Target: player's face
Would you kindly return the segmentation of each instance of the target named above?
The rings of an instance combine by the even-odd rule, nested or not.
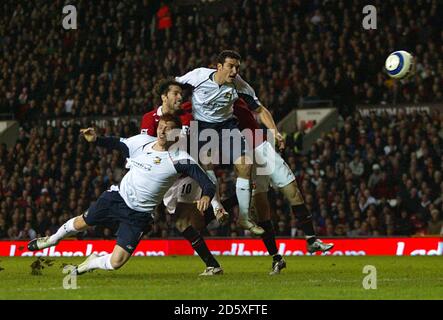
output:
[[[167,105],[169,110],[173,112],[178,111],[182,102],[182,90],[179,86],[173,85],[171,85],[167,94],[162,96],[163,102]]]
[[[232,83],[237,74],[238,74],[240,65],[240,61],[236,59],[230,58],[226,58],[224,63],[223,65],[219,63],[217,66],[217,70],[220,76],[220,79],[224,80],[224,82],[228,83]]]
[[[170,145],[174,143],[174,140],[170,140],[172,139],[171,135],[174,128],[175,129],[176,128],[175,123],[171,121],[166,121],[168,122],[161,120],[163,121],[160,121],[157,129],[157,133],[158,141],[159,145],[164,146]]]

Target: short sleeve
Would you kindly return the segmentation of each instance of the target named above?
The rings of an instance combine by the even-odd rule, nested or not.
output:
[[[261,106],[262,105],[257,96],[253,88],[244,80],[238,75],[235,79],[235,87],[240,97],[241,97],[245,100],[248,105],[249,108],[254,110]]]

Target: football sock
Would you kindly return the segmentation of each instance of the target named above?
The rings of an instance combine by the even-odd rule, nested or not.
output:
[[[250,181],[247,179],[242,178],[238,177],[236,181],[236,194],[238,199],[239,207],[240,220],[249,220],[249,214],[251,195],[250,185]]]
[[[94,259],[88,262],[87,269],[88,270],[100,269],[109,270],[114,270],[111,263],[111,258],[112,254],[107,254]]]
[[[278,251],[275,239],[275,232],[271,220],[267,220],[258,223],[257,222],[258,226],[262,227],[265,231],[261,236],[262,240],[271,256],[276,256],[276,255],[280,256],[280,261],[281,257],[282,256],[278,255]]]
[[[182,234],[191,244],[193,248],[206,265],[208,267],[221,267],[217,261],[209,250],[203,238],[199,232],[194,228],[194,227],[190,226],[184,230]]]
[[[56,233],[50,236],[49,241],[54,244],[66,237],[74,234],[78,232],[74,227],[74,222],[75,218],[73,218],[69,220],[58,229]]]
[[[298,225],[302,230],[304,233],[308,243],[310,244],[314,243],[316,239],[315,232],[313,227],[312,216],[308,211],[304,203],[300,205],[291,206],[295,215],[298,220]]]

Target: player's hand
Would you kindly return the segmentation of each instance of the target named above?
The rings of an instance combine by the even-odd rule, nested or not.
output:
[[[197,208],[203,216],[204,211],[206,211],[209,207],[211,199],[207,196],[204,196],[199,199],[201,200],[195,201]]]
[[[280,152],[283,152],[285,149],[285,140],[283,136],[279,133],[276,134],[277,146]]]
[[[227,213],[223,207],[216,209],[214,209],[215,216],[217,221],[221,224],[222,224],[227,221],[228,221],[229,217],[229,214]]]
[[[88,128],[84,129],[80,129],[80,132],[83,137],[89,142],[95,142],[97,139],[97,133],[96,133],[94,128]]]

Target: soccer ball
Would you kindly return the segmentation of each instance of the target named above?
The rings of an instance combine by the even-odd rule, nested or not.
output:
[[[396,79],[401,79],[409,76],[413,74],[414,70],[414,57],[409,53],[405,51],[396,51],[391,53],[386,60],[385,64],[385,68],[389,76]]]

